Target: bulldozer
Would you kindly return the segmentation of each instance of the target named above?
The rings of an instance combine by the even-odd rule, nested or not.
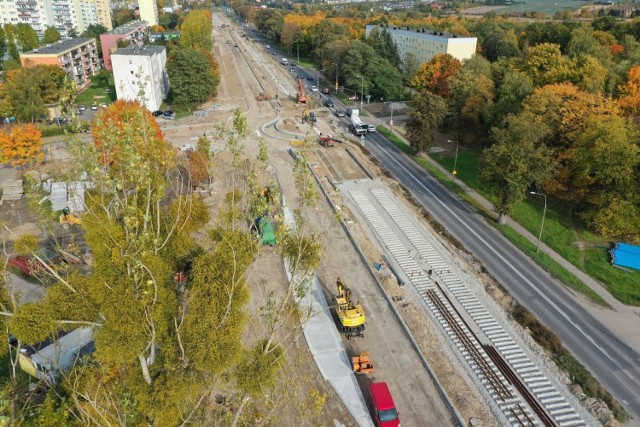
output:
[[[358,336],[363,337],[363,332],[365,329],[365,314],[363,308],[359,303],[353,304],[352,300],[351,291],[342,281],[340,278],[337,278],[337,283],[338,293],[335,297],[335,308],[341,330],[348,339]]]
[[[367,352],[364,352],[359,355],[351,358],[352,364],[353,372],[357,374],[363,374],[370,373],[374,371],[373,365],[369,357],[371,353]]]

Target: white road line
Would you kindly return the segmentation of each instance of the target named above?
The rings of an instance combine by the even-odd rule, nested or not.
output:
[[[403,165],[398,161],[383,147],[378,147],[394,162],[408,174],[415,182],[419,186],[428,192],[432,198],[436,200],[446,210],[456,219],[473,235],[481,242],[530,287],[563,317],[590,342],[603,354],[620,369],[622,369],[618,362],[609,355],[601,346],[596,343],[592,337],[588,334],[578,325],[562,310],[516,268],[499,253],[474,230],[464,221],[448,206],[440,199],[427,187],[419,180]]]

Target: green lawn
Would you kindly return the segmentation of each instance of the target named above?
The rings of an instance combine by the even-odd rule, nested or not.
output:
[[[611,243],[589,231],[580,223],[579,218],[567,216],[568,207],[559,201],[549,198],[542,239],[546,244],[583,271],[603,283],[615,298],[626,304],[640,305],[640,271],[629,272],[613,267],[607,251]],[[540,196],[528,195],[525,200],[515,207],[511,217],[533,234],[537,236],[540,230],[544,201]],[[478,181],[478,152],[460,149],[457,163],[458,178],[494,203],[496,199],[495,194],[487,193]],[[439,163],[449,170],[453,170],[454,154],[446,152],[430,155]]]
[[[109,104],[117,100],[116,90],[113,81],[112,77],[109,82],[109,93],[105,92],[105,88],[91,86],[82,92],[76,97],[76,101],[78,105],[83,105],[89,108],[94,102],[94,96],[102,96],[105,98],[96,99],[96,104],[106,103]]]

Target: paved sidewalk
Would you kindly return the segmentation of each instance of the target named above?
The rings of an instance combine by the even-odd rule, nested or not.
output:
[[[575,302],[579,304],[588,304],[591,313],[610,329],[620,340],[636,351],[640,353],[640,341],[637,337],[640,320],[640,307],[628,306],[615,299],[602,284],[591,277],[569,262],[541,241],[539,249],[577,277],[604,299],[611,308],[606,308],[596,304],[583,295],[568,289],[575,297]],[[484,197],[460,180],[456,180],[456,184],[460,187],[471,197],[488,210],[497,216],[494,206]],[[507,224],[534,244],[537,244],[537,237],[532,234],[508,216]],[[402,140],[408,144],[406,139],[394,129],[390,128],[386,119],[381,119],[370,116],[367,120],[378,125],[384,125]],[[442,172],[454,179],[452,174],[429,156],[424,156],[428,161]]]

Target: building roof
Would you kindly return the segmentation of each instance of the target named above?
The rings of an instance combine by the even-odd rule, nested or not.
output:
[[[135,20],[137,21],[131,21],[124,24],[104,34],[128,34],[138,29],[142,26],[148,26],[148,23],[145,21]]]
[[[60,54],[65,52],[79,47],[91,41],[96,41],[92,38],[75,38],[73,39],[66,39],[53,44],[42,47],[37,48],[33,50],[22,54],[23,55],[43,55]]]
[[[448,39],[458,38],[463,39],[476,39],[478,38],[453,33],[449,33],[423,28],[412,29],[409,27],[382,25],[367,25],[367,27],[383,29],[385,29],[391,33],[399,34],[407,36],[411,36],[421,38],[431,38],[436,37]]]
[[[158,53],[162,53],[167,47],[155,45],[146,45],[141,47],[131,46],[126,47],[122,48],[118,48],[116,51],[111,54],[111,56],[120,55],[143,56],[151,56]]]

